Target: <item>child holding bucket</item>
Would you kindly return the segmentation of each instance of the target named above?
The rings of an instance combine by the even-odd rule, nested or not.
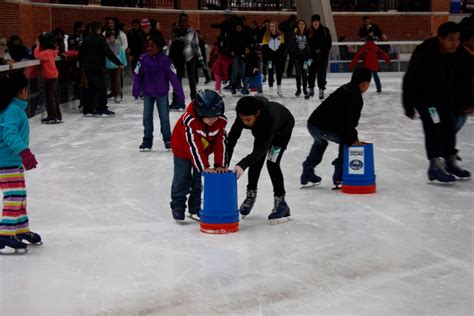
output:
[[[295,122],[294,118],[290,111],[280,103],[270,101],[262,97],[257,97],[245,96],[238,101],[236,107],[237,117],[231,128],[228,139],[227,165],[232,158],[233,150],[244,129],[250,129],[252,134],[255,138],[252,152],[236,164],[234,171],[239,179],[248,167],[249,171],[247,190],[247,195],[239,210],[242,216],[245,217],[249,214],[254,205],[257,195],[257,186],[261,170],[266,160],[268,170],[272,182],[274,193],[274,206],[268,219],[272,224],[286,222],[290,216],[290,209],[285,200],[284,178],[280,167],[280,163],[291,137]]]
[[[214,173],[224,173],[228,171],[225,165],[225,129],[227,121],[224,115],[224,103],[222,97],[213,90],[200,90],[185,112],[178,120],[173,131],[171,139],[171,146],[174,156],[174,173],[171,191],[171,208],[173,217],[179,224],[185,219],[186,199],[191,219],[198,220],[200,215],[201,201],[201,172]],[[211,168],[208,157],[214,152],[214,168]]]
[[[362,94],[368,90],[372,76],[372,72],[364,67],[356,69],[352,75],[350,82],[340,87],[325,100],[311,115],[308,120],[308,129],[314,140],[313,144],[307,158],[303,163],[303,172],[300,179],[302,186],[317,185],[321,182],[321,178],[314,173],[314,168],[321,162],[329,141],[334,142],[339,144],[339,152],[338,156],[332,163],[335,167],[333,178],[334,184],[338,189],[342,181],[342,174],[343,152],[344,145],[350,146],[363,145],[366,143],[358,141],[358,134],[356,129],[361,113],[363,105],[363,101]]]

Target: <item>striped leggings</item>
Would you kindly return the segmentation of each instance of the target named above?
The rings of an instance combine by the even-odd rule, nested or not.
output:
[[[0,167],[0,187],[3,192],[3,206],[2,215],[0,218],[0,236],[14,236],[28,232],[29,228],[28,218],[26,210],[26,193],[24,173],[24,169],[21,167]]]

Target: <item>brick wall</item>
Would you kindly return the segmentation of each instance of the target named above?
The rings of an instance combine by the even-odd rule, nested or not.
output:
[[[431,10],[434,12],[449,12],[450,8],[450,1],[446,0],[431,0]]]
[[[67,34],[72,32],[72,26],[75,21],[90,22],[96,20],[103,22],[106,16],[115,16],[125,23],[129,23],[134,18],[154,18],[161,22],[163,36],[167,39],[171,25],[178,20],[178,16],[183,10],[154,10],[130,8],[122,8],[87,6],[69,6],[65,7],[37,5],[29,3],[10,3],[0,2],[0,9],[3,17],[0,21],[0,34],[5,37],[14,34],[19,34],[24,38],[26,45],[32,45],[40,32],[51,30],[57,27],[62,28]],[[421,15],[409,14],[401,15],[397,14],[391,15],[384,13],[379,15],[371,14],[372,21],[380,26],[383,32],[387,34],[389,40],[422,40],[435,34],[438,25],[447,20],[449,16],[437,15]],[[218,34],[219,30],[210,28],[210,23],[218,23],[224,19],[223,14],[218,14],[206,11],[189,11],[190,23],[194,28],[200,29],[206,41],[210,44],[214,41]],[[334,14],[337,36],[345,35],[351,40],[358,40],[357,32],[361,24],[362,14]],[[274,12],[268,13],[240,12],[238,13],[245,16],[248,22],[256,21],[261,24],[265,19],[274,20],[278,22],[285,20],[291,12]]]
[[[0,10],[2,18],[0,20],[0,35],[3,37],[8,37],[15,34],[20,34],[20,16],[19,5],[15,3],[0,2]]]

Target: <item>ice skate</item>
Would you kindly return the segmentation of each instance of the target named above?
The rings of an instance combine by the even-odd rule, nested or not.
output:
[[[281,97],[283,97],[283,95],[281,85],[280,85],[278,86],[277,87],[277,95]]]
[[[3,254],[25,254],[27,251],[27,244],[26,244],[22,242],[15,236],[0,236],[0,253]],[[4,252],[5,248],[9,248],[14,250],[14,252]]]
[[[305,99],[308,99],[314,96],[314,88],[310,88],[308,93],[305,95]]]
[[[308,188],[320,185],[321,181],[321,177],[320,177],[316,175],[312,172],[307,172],[303,171],[303,173],[300,178],[301,188]]]
[[[324,89],[319,89],[319,99],[322,100],[324,99]]]
[[[177,224],[181,225],[184,222],[185,218],[185,211],[181,209],[173,209],[172,211],[172,215]]]
[[[298,89],[295,94],[296,97],[299,97],[301,95],[301,91],[302,90]]]
[[[142,152],[151,151],[152,145],[145,142],[143,142],[139,147],[139,151]]]
[[[446,169],[445,168],[445,164],[442,158],[432,158],[430,161],[430,166],[428,170],[428,177],[431,182],[436,181],[440,183],[450,183],[455,182],[455,177],[451,174],[447,173]]]
[[[165,149],[168,151],[172,150],[171,149],[171,145],[170,141],[166,141],[164,144]]]
[[[284,196],[277,196],[275,197],[274,198],[274,208],[273,208],[271,213],[268,217],[268,221],[269,220],[271,224],[279,224],[284,223],[290,220],[290,209],[285,200]]]
[[[35,233],[30,231],[31,232],[29,232],[22,234],[17,234],[17,239],[23,242],[26,241],[28,242],[27,245],[43,245],[43,243],[41,238],[39,234]]]
[[[459,167],[458,162],[457,155],[453,155],[444,160],[446,161],[445,168],[446,172],[452,175],[453,175],[460,180],[469,180],[471,176],[470,172]]]
[[[342,182],[339,182],[335,183],[333,188],[331,189],[334,190],[341,190],[342,188]]]
[[[189,211],[189,213],[188,217],[193,220],[196,221],[200,221],[200,210],[197,210],[193,211]]]
[[[247,194],[246,198],[241,205],[239,210],[241,215],[243,220],[246,216],[248,216],[252,209],[255,203],[257,195],[257,190],[251,190],[247,189]]]

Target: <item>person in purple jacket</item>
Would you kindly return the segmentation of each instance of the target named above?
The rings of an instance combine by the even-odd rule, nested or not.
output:
[[[184,105],[185,99],[184,92],[175,72],[175,70],[170,58],[165,55],[162,51],[162,42],[159,38],[151,37],[148,41],[147,53],[143,54],[140,58],[134,71],[133,95],[137,100],[142,90],[144,97],[144,109],[143,116],[144,134],[143,141],[139,148],[140,151],[151,150],[153,143],[153,121],[154,103],[156,102],[160,119],[161,131],[163,138],[165,148],[170,149],[171,132],[170,128],[168,95],[169,89],[169,82],[171,82],[175,93],[177,94],[179,103]]]

